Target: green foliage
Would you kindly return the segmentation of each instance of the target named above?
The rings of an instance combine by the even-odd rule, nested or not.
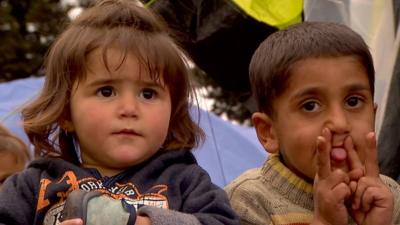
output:
[[[60,5],[59,0],[0,0],[0,82],[32,76],[38,76],[42,75],[42,70],[43,58],[47,50],[57,34],[60,32],[68,18],[66,14],[68,7],[64,8]]]

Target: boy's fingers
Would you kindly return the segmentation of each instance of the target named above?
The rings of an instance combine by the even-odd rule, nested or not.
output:
[[[328,149],[329,147],[329,153],[331,149],[330,150],[332,141],[332,135],[331,131],[327,128],[323,128],[322,133],[322,137],[324,137],[327,144]]]
[[[361,205],[363,195],[367,186],[365,182],[359,182],[356,187],[356,189],[357,190],[353,191],[353,198],[352,207],[354,210],[358,210],[360,207],[360,203]]]
[[[351,194],[351,191],[349,187],[346,183],[340,183],[334,187],[332,191],[333,195],[337,197],[335,198],[339,200],[344,200],[348,199]]]
[[[359,169],[354,169],[349,172],[349,176],[351,181],[357,181],[362,177],[364,176],[364,172],[363,168],[357,168]]]
[[[351,181],[350,181],[349,185],[351,192],[351,193],[355,193],[357,188],[357,182],[353,180]]]
[[[365,174],[366,176],[375,177],[379,177],[379,169],[377,157],[376,141],[375,134],[374,132],[369,132],[366,137],[366,141],[367,145],[365,151]]]
[[[347,152],[347,160],[349,167],[350,172],[349,173],[350,180],[355,181],[356,181],[361,178],[364,174],[364,167],[357,152],[355,151],[353,142],[351,137],[347,136],[344,143],[344,146]],[[356,183],[357,182],[350,182],[350,187],[353,193],[355,191]]]
[[[363,166],[361,161],[356,151],[355,151],[352,139],[350,136],[347,136],[344,142],[344,146],[347,152],[347,157],[348,163],[350,167],[350,170],[360,169],[363,170]]]
[[[371,207],[373,207],[374,202],[375,198],[373,194],[373,191],[377,189],[374,187],[370,187],[366,189],[362,197],[362,200],[360,204],[360,209],[365,212],[366,212],[370,211]]]
[[[324,179],[329,176],[331,170],[330,163],[330,152],[328,149],[327,142],[325,138],[321,136],[320,135],[317,139],[317,144],[316,142],[317,148],[316,154],[317,156],[317,174],[319,178],[320,179]]]
[[[349,182],[350,182],[348,175],[343,171],[339,169],[332,171],[330,175],[326,180],[329,184],[332,190],[332,194],[338,201],[342,201],[344,202],[349,198],[351,194],[351,190],[349,186]]]

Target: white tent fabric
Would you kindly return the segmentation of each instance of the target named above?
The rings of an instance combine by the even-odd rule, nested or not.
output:
[[[267,156],[265,151],[258,141],[255,132],[253,128],[235,125],[218,117],[212,113],[201,109],[199,110],[193,109],[193,116],[194,120],[199,122],[206,134],[206,142],[193,151],[199,163],[210,175],[213,182],[219,186],[223,187],[246,170],[252,168],[261,166]],[[5,83],[0,83],[0,119],[3,124],[29,144],[29,140],[23,130],[19,111],[21,107],[25,103],[36,96],[40,90],[43,84],[43,78],[28,78]]]

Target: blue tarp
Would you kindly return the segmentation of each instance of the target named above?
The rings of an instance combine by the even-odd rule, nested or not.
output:
[[[265,151],[258,141],[255,133],[254,128],[246,127],[233,124],[220,118],[211,112],[200,109],[200,111],[193,109],[193,116],[195,121],[199,121],[200,125],[206,133],[206,140],[203,145],[193,151],[200,165],[208,171],[214,183],[222,187],[231,181],[241,173],[248,169],[261,166],[267,156]],[[21,118],[19,110],[23,104],[32,99],[37,95],[43,84],[43,78],[28,78],[5,83],[0,83],[0,118],[3,124],[29,144],[29,141],[21,125]]]

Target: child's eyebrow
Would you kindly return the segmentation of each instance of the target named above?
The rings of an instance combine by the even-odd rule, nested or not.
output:
[[[368,85],[362,84],[352,84],[348,86],[347,87],[348,91],[369,91],[371,90],[369,84]]]
[[[105,85],[110,85],[115,84],[122,83],[124,79],[114,78],[99,78],[92,81],[89,81],[88,84],[89,87],[95,87]],[[158,88],[165,89],[164,85],[161,83],[156,81],[150,80],[139,80],[138,83],[143,86],[145,86],[151,88]]]
[[[165,87],[165,85],[164,85],[160,82],[150,80],[152,81],[142,80],[140,81],[141,85],[148,87],[155,88],[160,88],[164,89]]]
[[[298,91],[293,95],[293,99],[301,98],[302,97],[309,95],[314,95],[318,93],[320,93],[321,88],[319,87],[307,87]]]
[[[307,87],[299,91],[293,95],[293,98],[300,98],[309,95],[314,95],[320,93],[322,89],[324,88],[311,86],[312,87]],[[358,84],[353,84],[345,85],[344,90],[348,92],[368,91],[370,91],[370,89],[369,85],[356,83]]]
[[[97,79],[92,80],[94,81],[89,81],[88,84],[88,86],[93,87],[95,87],[103,85],[116,83],[119,82],[115,79],[109,78],[106,79],[101,78]]]

